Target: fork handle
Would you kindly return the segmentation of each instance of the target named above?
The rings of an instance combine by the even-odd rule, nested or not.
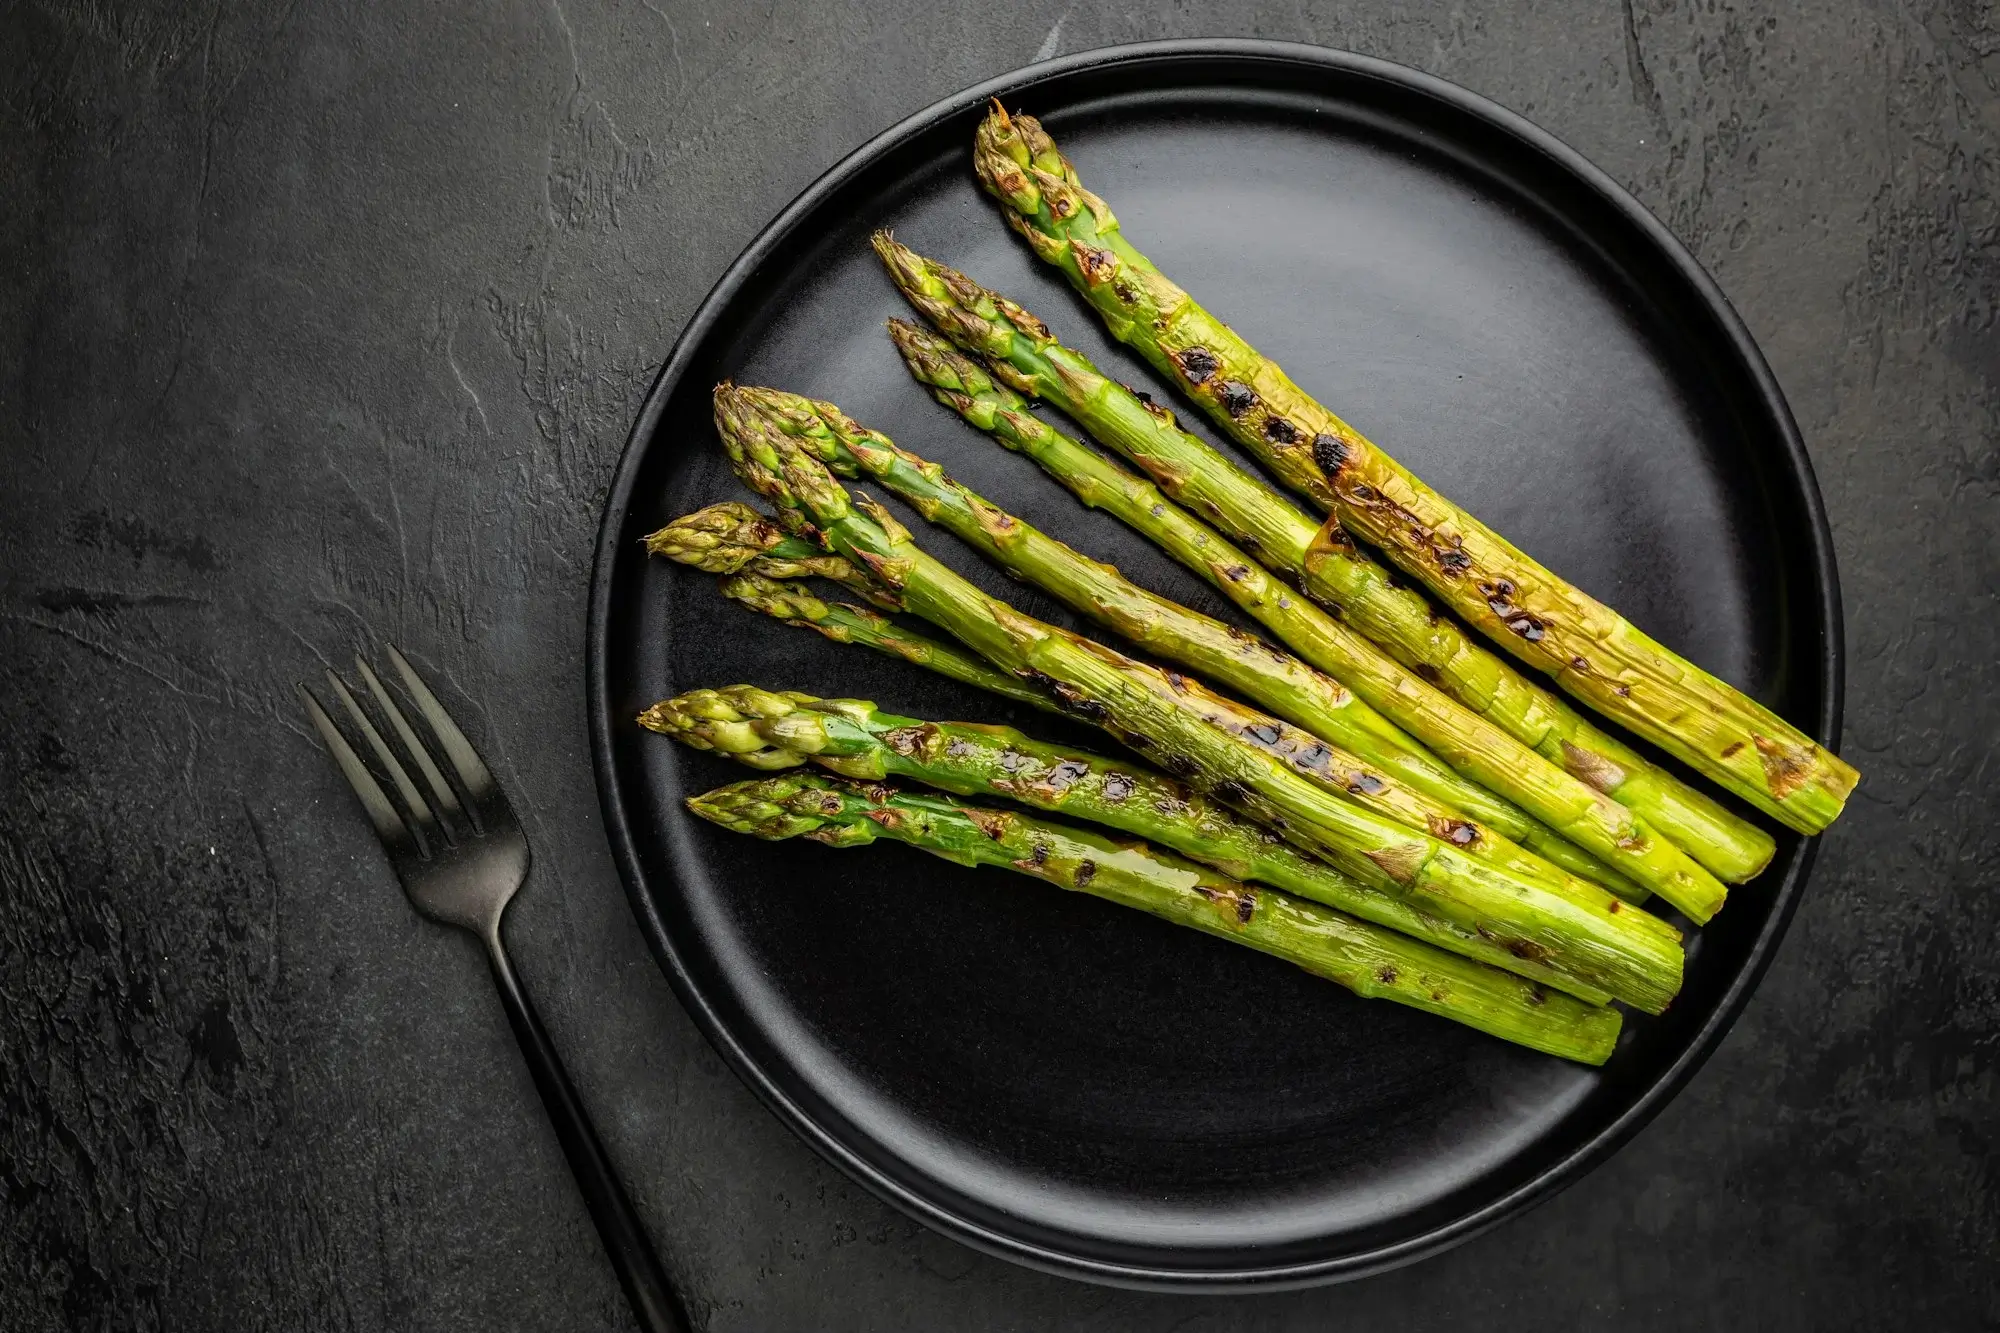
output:
[[[635,1210],[627,1196],[546,1031],[514,971],[496,927],[487,936],[489,960],[500,997],[554,1129],[642,1333],[689,1333],[685,1316],[662,1271]]]

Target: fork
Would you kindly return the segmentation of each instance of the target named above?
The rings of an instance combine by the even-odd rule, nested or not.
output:
[[[530,847],[508,800],[469,741],[401,652],[389,645],[388,660],[437,743],[428,748],[382,680],[358,653],[355,671],[422,778],[428,799],[340,675],[328,669],[327,685],[397,793],[394,802],[316,698],[302,683],[297,687],[312,722],[360,800],[411,903],[426,917],[473,932],[484,943],[500,998],[579,1187],[643,1333],[687,1333],[686,1319],[647,1240],[636,1211],[626,1195],[547,1034],[517,977],[502,939],[501,924],[506,907],[528,875]]]

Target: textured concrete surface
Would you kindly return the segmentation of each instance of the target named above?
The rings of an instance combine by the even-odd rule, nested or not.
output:
[[[685,0],[352,7],[31,0],[0,7],[0,1243],[0,1328],[37,1329],[619,1329],[628,1320],[472,948],[410,914],[296,714],[288,685],[369,633],[408,642],[488,709],[477,723],[531,830],[539,874],[512,917],[516,956],[664,1251],[707,1329],[1507,1329],[1969,1328],[2000,1321],[2000,950],[1990,796],[2000,724],[2000,327],[2000,25],[1972,0],[1674,4],[1656,0],[1124,5],[1037,0],[1003,24],[964,0],[698,5]],[[1382,55],[1456,80],[1540,121],[1612,172],[1688,241],[1742,310],[1794,402],[1829,503],[1845,582],[1851,659],[1847,747],[1868,781],[1828,843],[1792,933],[1744,1020],[1682,1098],[1608,1165],[1528,1217],[1438,1260],[1348,1287],[1256,1299],[1188,1300],[1099,1290],[1013,1268],[921,1231],[822,1165],[753,1101],[682,1015],[633,926],[601,840],[581,717],[581,622],[598,501],[640,397],[688,312],[762,221],[856,141],[949,91],[1033,59],[1121,40],[1206,33],[1300,39]]]

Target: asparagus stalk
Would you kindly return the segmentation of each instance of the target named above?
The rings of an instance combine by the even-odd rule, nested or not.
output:
[[[1212,723],[1268,747],[1308,774],[1382,813],[1531,876],[1580,876],[1637,901],[1644,891],[1523,812],[1445,767],[1337,681],[1227,625],[1132,584],[1110,566],[1090,560],[946,477],[940,469],[854,422],[832,405],[769,389],[743,388],[738,393],[840,476],[873,476],[944,527],[1018,576],[1055,594],[1068,605],[1162,655],[1241,692],[1304,730],[1286,728],[1256,711],[1215,705],[1206,710]]]
[[[786,533],[775,521],[739,501],[717,503],[677,519],[644,538],[648,551],[714,574],[746,572],[772,580],[792,580],[815,576],[828,579],[867,601],[889,610],[897,609],[892,595],[842,557],[827,554],[813,541]]]
[[[803,836],[840,848],[890,838],[960,864],[997,866],[1111,901],[1281,958],[1367,998],[1390,999],[1533,1049],[1588,1064],[1602,1064],[1613,1049],[1621,1022],[1617,1011],[1590,1004],[1353,919],[1329,908],[1249,886],[1143,844],[1115,842],[1092,832],[934,796],[798,774],[739,783],[688,799],[693,812],[732,831],[772,840]]]
[[[1625,807],[1539,756],[1507,733],[1407,671],[1317,606],[1283,588],[1256,560],[1165,497],[1154,487],[1031,415],[1021,397],[941,341],[912,326],[896,322],[891,331],[917,379],[934,387],[939,398],[1008,447],[1026,453],[1093,507],[1103,508],[1153,540],[1294,647],[1312,664],[1338,675],[1411,729],[1460,773],[1519,803],[1563,838],[1599,858],[1629,881],[1658,892],[1699,922],[1710,920],[1727,893],[1720,881]]]
[[[1200,439],[1181,431],[1171,413],[1098,372],[1085,357],[1055,341],[1045,325],[1020,307],[878,233],[874,245],[902,292],[953,342],[988,361],[1007,386],[1055,404],[1190,509],[1206,515],[1272,568],[1293,575],[1309,596],[1331,608],[1409,670],[1574,777],[1620,802],[1726,882],[1742,882],[1759,872],[1775,850],[1768,836],[1588,721],[1581,713],[1483,648],[1358,548],[1335,522],[1322,526]],[[1376,682],[1373,698],[1425,700],[1422,688],[1372,666],[1375,655],[1360,649],[1349,668]],[[1297,623],[1273,630],[1325,670],[1328,664],[1307,651],[1319,634]],[[920,380],[926,374],[908,333],[895,333]],[[1234,580],[1223,591],[1237,597],[1261,594]],[[1467,735],[1461,721],[1448,730]]]
[[[899,597],[906,609],[944,629],[999,668],[1055,691],[1075,715],[1093,720],[1199,789],[1226,801],[1364,883],[1412,902],[1644,1010],[1658,1013],[1678,990],[1683,959],[1673,928],[1607,893],[1595,902],[1573,900],[1339,798],[1254,743],[1219,732],[1181,699],[1210,697],[1202,687],[1028,616],[987,594],[929,556],[885,510],[865,500],[858,506],[821,463],[764,422],[727,383],[716,390],[717,427],[739,478],[778,507],[780,521],[792,532],[813,532],[829,550],[857,562]]]
[[[1114,333],[1192,397],[1216,424],[1287,483],[1378,548],[1487,637],[1591,707],[1646,738],[1800,833],[1817,834],[1836,818],[1860,775],[1775,713],[1651,639],[1610,608],[1559,578],[1429,486],[1299,388],[1280,369],[1193,300],[1124,239],[1109,207],[1081,187],[1075,171],[1032,117],[1010,117],[996,105],[976,134],[975,169],[1010,221],[1041,257],[1061,269]]]
[[[870,610],[849,604],[824,602],[804,588],[748,572],[724,577],[720,586],[724,595],[740,604],[795,626],[815,630],[834,642],[858,644],[904,660],[954,680],[1050,713],[1064,712],[1047,691],[1031,687],[956,646],[909,630]]]
[[[996,797],[1140,836],[1238,879],[1258,881],[1456,953],[1603,1004],[1607,994],[1489,942],[1478,934],[1415,908],[1401,897],[1368,887],[1169,777],[1133,763],[1041,742],[1010,728],[958,722],[929,722],[885,713],[864,700],[828,700],[740,685],[720,690],[696,690],[654,705],[638,716],[641,724],[696,748],[722,753],[755,769],[778,770],[813,762],[847,778],[912,780],[962,796]]]
[[[965,650],[906,628],[864,607],[823,601],[795,580],[815,574],[829,579],[890,610],[901,609],[893,594],[841,556],[827,554],[813,542],[787,534],[772,520],[740,502],[723,502],[675,520],[646,539],[649,551],[723,577],[718,585],[725,598],[795,627],[812,629],[834,642],[860,644],[955,680],[1050,713],[1064,712],[1049,692],[1026,685]]]

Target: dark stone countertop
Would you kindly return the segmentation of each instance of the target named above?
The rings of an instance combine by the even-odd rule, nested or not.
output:
[[[486,711],[473,722],[525,815],[538,870],[511,917],[515,955],[671,1266],[709,1330],[871,1329],[1962,1329],[2000,1320],[2000,867],[1985,781],[2000,779],[2000,329],[2000,26],[1979,4],[1392,3],[1026,6],[887,0],[707,7],[676,0],[352,7],[28,0],[0,10],[0,1265],[0,1328],[345,1330],[624,1328],[628,1317],[472,947],[408,911],[301,718],[289,688],[371,632],[418,647]],[[1845,586],[1851,667],[1846,750],[1867,774],[1767,981],[1715,1059],[1639,1139],[1553,1203],[1440,1259],[1346,1287],[1254,1299],[1180,1299],[1088,1288],[983,1257],[912,1225],[816,1159],[752,1099],[684,1017],[633,925],[602,839],[581,710],[582,614],[599,501],[640,398],[694,303],[769,216],[850,146],[947,92],[1045,55],[1132,39],[1221,33],[1314,41],[1411,63],[1495,98],[1561,135],[1639,194],[1707,263],[1760,339],[1799,416],[1829,504]]]

